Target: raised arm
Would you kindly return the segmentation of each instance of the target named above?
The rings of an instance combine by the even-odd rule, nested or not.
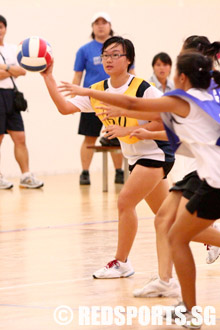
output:
[[[83,72],[84,71],[75,71],[72,83],[73,84],[80,86],[82,80]],[[73,97],[77,94],[72,94],[71,97]]]
[[[53,61],[52,63],[45,71],[41,72],[42,77],[43,77],[49,93],[51,97],[59,112],[64,115],[76,113],[74,112],[80,112],[80,110],[74,105],[66,100],[64,96],[59,92],[57,85],[52,73],[53,67]]]

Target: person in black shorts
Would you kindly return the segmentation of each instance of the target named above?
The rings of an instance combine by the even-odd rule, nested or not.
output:
[[[43,186],[43,182],[35,178],[33,174],[29,170],[29,161],[28,152],[25,140],[24,124],[20,112],[15,109],[14,104],[14,89],[13,80],[18,77],[26,74],[25,70],[18,65],[16,58],[16,45],[7,44],[3,41],[7,30],[7,22],[5,18],[0,15],[0,146],[2,142],[5,134],[9,134],[14,144],[14,150],[15,158],[19,166],[22,173],[20,183],[20,187],[25,188],[39,188]],[[5,179],[0,172],[0,189],[9,189],[13,187],[13,184]]]
[[[102,80],[108,78],[108,75],[104,71],[100,56],[102,46],[105,40],[113,35],[113,32],[111,26],[111,20],[108,14],[103,12],[95,14],[92,18],[91,25],[92,23],[92,41],[82,46],[77,52],[74,67],[74,74],[73,83],[80,85],[81,81],[82,81],[83,71],[85,71],[85,76],[83,86],[88,87],[94,83]],[[85,136],[82,144],[80,153],[82,166],[83,170],[80,176],[80,185],[90,185],[90,180],[89,169],[93,156],[94,152],[92,149],[88,149],[87,146],[95,145],[95,143],[100,134],[102,126],[101,122],[94,113],[81,113],[78,134]],[[112,158],[116,172],[115,175],[115,183],[124,183],[124,174],[122,168],[122,154],[111,153]]]
[[[99,12],[93,15],[91,22],[92,26],[92,32],[91,36],[93,40],[79,48],[77,52],[74,67],[74,71],[73,84],[80,85],[83,76],[83,72],[85,72],[85,77],[82,86],[87,87],[99,81],[109,78],[109,75],[104,71],[100,55],[104,41],[111,37],[114,34],[111,26],[111,18],[106,12]],[[92,149],[88,149],[87,146],[95,145],[97,139],[100,135],[102,124],[101,122],[94,113],[81,113],[78,134],[85,136],[82,144],[80,153],[82,166],[83,170],[80,176],[80,185],[90,185],[90,180],[89,169],[91,164],[94,152]],[[111,155],[115,169],[115,183],[124,183],[124,173],[121,168],[123,159],[121,154],[111,153]],[[118,140],[116,137],[113,141],[103,137],[99,140],[103,146],[120,145]],[[133,65],[129,73],[134,73]]]

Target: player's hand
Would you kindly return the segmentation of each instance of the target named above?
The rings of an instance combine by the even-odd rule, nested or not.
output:
[[[54,65],[54,59],[52,59],[50,64],[47,66],[46,70],[45,70],[42,72],[39,73],[44,77],[48,76],[48,75],[52,74]]]
[[[147,130],[148,129],[143,128],[139,128],[135,130],[130,134],[130,138],[134,137],[133,136],[138,138],[139,140],[152,139],[152,132]]]
[[[105,103],[103,103],[99,106],[95,106],[97,107],[95,108],[103,111],[96,113],[97,116],[103,116],[102,121],[110,118],[119,117],[123,116],[123,111],[125,110],[119,107],[109,105]]]
[[[111,125],[107,127],[101,132],[105,133],[104,137],[109,138],[107,139],[112,139],[118,137],[123,137],[129,135],[130,132],[128,127],[123,127],[116,125]]]
[[[68,82],[61,81],[61,85],[59,86],[58,87],[59,91],[64,92],[65,92],[65,96],[71,96],[75,95],[86,96],[88,95],[88,88],[84,88],[74,84],[72,84]]]

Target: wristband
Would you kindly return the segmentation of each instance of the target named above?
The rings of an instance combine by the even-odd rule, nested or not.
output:
[[[6,70],[7,71],[9,71],[10,67],[10,65],[7,65]]]

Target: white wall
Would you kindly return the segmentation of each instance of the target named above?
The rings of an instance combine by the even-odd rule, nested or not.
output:
[[[46,39],[52,46],[55,62],[54,74],[58,82],[62,80],[71,81],[73,76],[72,69],[76,51],[80,46],[88,41],[91,31],[90,21],[93,14],[98,11],[106,11],[111,15],[114,33],[133,40],[136,50],[136,75],[148,79],[151,74],[151,62],[153,57],[157,52],[164,51],[170,54],[174,61],[184,39],[188,36],[194,34],[207,35],[211,41],[220,40],[219,29],[220,0],[214,0],[98,0],[64,0],[60,1],[54,0],[8,0],[1,3],[0,14],[6,17],[8,24],[8,29],[5,42],[17,44],[28,36],[38,35]],[[18,78],[18,85],[28,99],[30,111],[23,114],[26,130],[27,142],[30,155],[31,170],[38,174],[49,174],[71,172],[81,170],[79,151],[82,139],[77,133],[79,114],[67,116],[60,115],[50,99],[41,77],[38,73],[27,73],[26,77]],[[13,155],[13,145],[8,136],[3,141],[1,161],[2,172],[7,176],[19,176],[19,169]],[[92,165],[91,170],[97,170],[101,168],[101,155],[95,155]]]

